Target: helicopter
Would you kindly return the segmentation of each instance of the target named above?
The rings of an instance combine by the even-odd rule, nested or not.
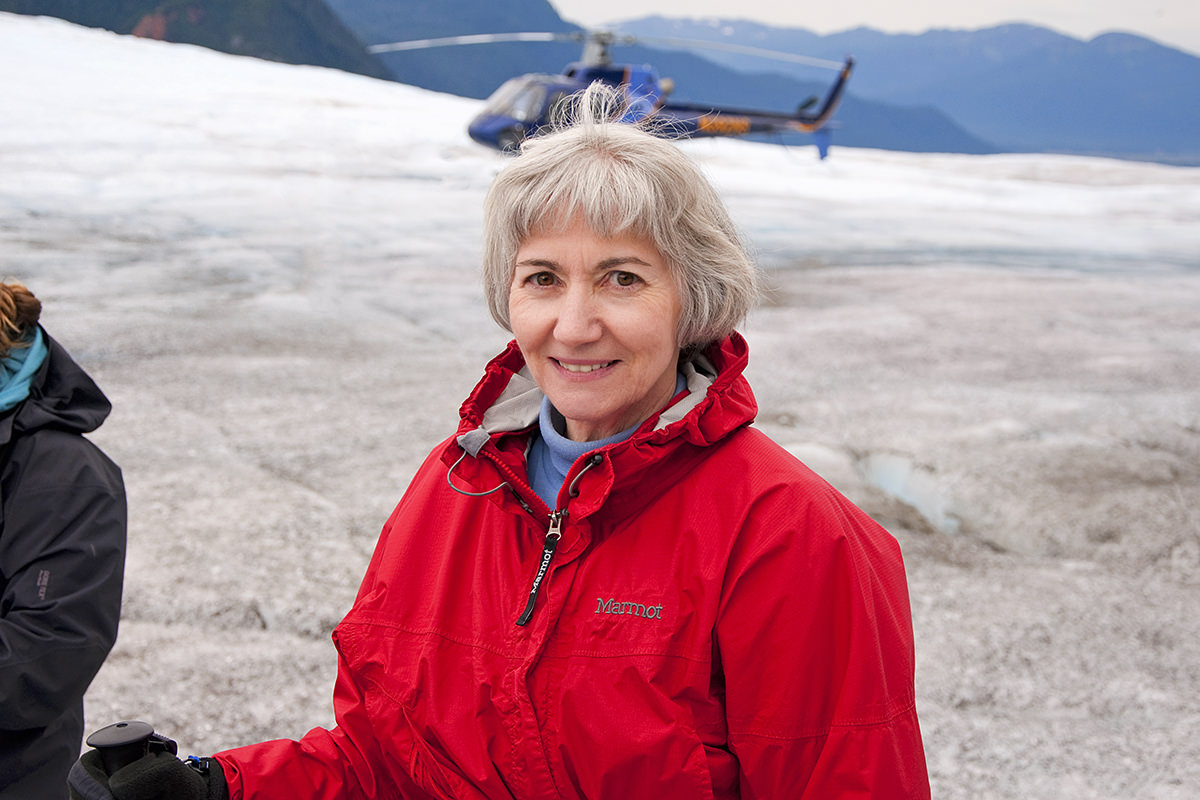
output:
[[[368,50],[376,54],[437,47],[508,42],[547,42],[568,40],[584,43],[580,59],[567,65],[560,75],[533,73],[510,78],[499,86],[468,125],[468,135],[477,142],[504,152],[515,152],[524,140],[550,125],[569,98],[597,80],[623,89],[629,109],[622,121],[635,122],[648,118],[654,122],[650,130],[674,137],[736,136],[793,131],[814,134],[820,158],[827,157],[830,140],[827,124],[838,106],[854,65],[852,56],[840,62],[728,43],[638,37],[607,31],[589,31],[474,34],[371,45]],[[672,79],[660,77],[652,65],[612,63],[611,46],[654,43],[724,50],[838,70],[838,75],[822,101],[814,96],[801,103],[794,113],[723,108],[699,104],[670,102],[668,97],[675,87]]]

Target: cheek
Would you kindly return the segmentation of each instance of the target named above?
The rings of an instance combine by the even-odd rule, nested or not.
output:
[[[683,313],[683,298],[676,286],[672,283],[669,290],[659,300],[659,307],[656,320],[662,331],[662,335],[670,340],[674,348],[678,349],[683,344],[679,340],[679,331]]]
[[[646,365],[657,369],[660,365],[677,360],[679,349],[677,342],[676,319],[665,307],[652,316],[644,314],[639,315],[636,320],[627,320],[619,337],[624,345],[633,353],[638,353]]]
[[[667,343],[671,349],[676,350],[681,346],[678,333],[681,316],[681,308],[677,298],[673,296],[663,302],[652,320],[654,336],[656,340]]]
[[[511,287],[507,299],[507,308],[510,327],[514,329],[519,325],[525,310],[517,287]]]
[[[509,328],[521,347],[525,349],[536,337],[536,333],[540,326],[535,305],[524,301],[517,295],[510,295],[509,308]]]
[[[510,284],[505,301],[505,308],[509,322],[510,329],[513,325],[515,303],[515,289],[516,287]]]

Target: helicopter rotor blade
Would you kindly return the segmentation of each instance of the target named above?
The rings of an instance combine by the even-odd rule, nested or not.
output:
[[[368,46],[368,51],[375,54],[447,46],[496,43],[501,42],[547,42],[573,39],[577,40],[581,38],[581,33],[519,32],[510,33],[465,35],[403,41]]]
[[[563,32],[519,32],[465,35],[402,41],[368,46],[367,51],[376,54],[448,46],[513,42],[539,42],[570,41],[583,42],[594,45],[606,56],[608,46],[642,44],[717,50],[837,70],[845,66],[842,62],[733,43],[666,37],[647,37],[595,29]]]
[[[683,46],[724,51],[776,60],[785,61],[841,71],[844,65],[842,62],[785,52],[725,42],[659,37],[636,37],[639,42],[651,45],[655,44]]]

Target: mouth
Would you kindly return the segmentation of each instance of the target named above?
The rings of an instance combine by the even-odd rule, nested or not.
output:
[[[587,374],[599,371],[615,365],[617,361],[611,361],[599,363],[591,363],[587,364],[579,363],[571,363],[560,361],[556,359],[551,359],[557,366],[566,371],[575,374]]]

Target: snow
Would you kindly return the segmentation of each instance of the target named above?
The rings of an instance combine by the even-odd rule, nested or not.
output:
[[[140,717],[197,755],[330,723],[334,654],[327,635],[350,604],[381,524],[429,447],[452,431],[458,405],[507,336],[489,320],[477,281],[481,197],[506,158],[469,142],[464,130],[478,103],[319,68],[274,64],[71,26],[58,20],[0,15],[0,273],[25,282],[45,301],[44,322],[110,394],[116,411],[94,438],[123,468],[130,498],[130,546],[121,639],[88,695],[88,727]],[[1077,157],[921,155],[838,148],[822,163],[811,150],[712,139],[680,144],[716,182],[768,274],[771,292],[746,326],[762,427],[890,527],[907,554],[918,657],[918,702],[936,798],[1190,798],[1200,793],[1200,621],[1200,169]]]

